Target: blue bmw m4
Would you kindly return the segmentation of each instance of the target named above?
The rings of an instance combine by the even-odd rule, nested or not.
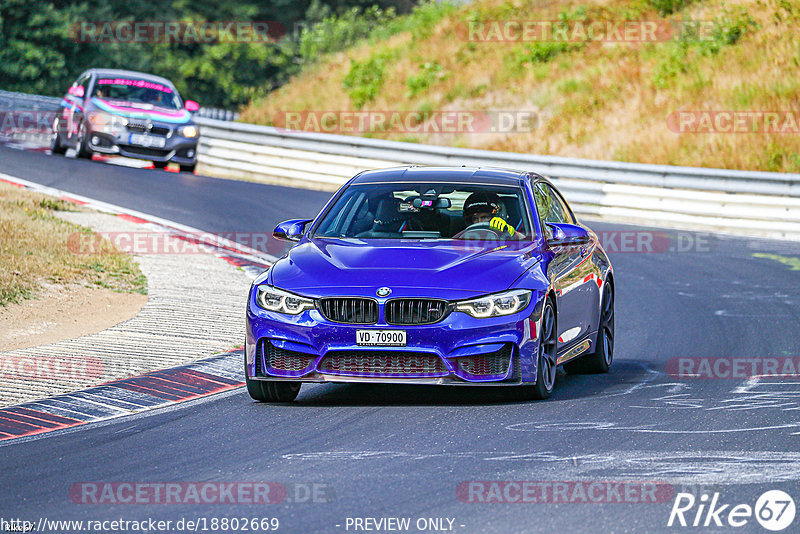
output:
[[[559,365],[569,372],[607,373],[612,363],[614,344],[614,278],[612,266],[595,233],[578,222],[566,201],[549,180],[535,173],[481,168],[411,167],[362,172],[342,186],[314,220],[289,220],[276,226],[275,238],[296,242],[289,252],[253,282],[248,301],[245,358],[246,383],[250,396],[258,401],[279,402],[294,401],[303,383],[345,382],[456,385],[501,385],[513,387],[514,397],[544,399],[552,393]]]

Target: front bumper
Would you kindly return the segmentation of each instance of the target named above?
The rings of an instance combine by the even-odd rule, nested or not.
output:
[[[254,304],[252,296],[248,306],[245,352],[247,377],[254,380],[347,383],[351,382],[452,385],[516,385],[535,382],[538,347],[535,301],[517,315],[478,320],[462,312],[452,312],[436,324],[396,326],[381,322],[369,325],[342,324],[328,321],[316,308],[295,316],[266,311]],[[407,347],[369,347],[356,345],[356,331],[365,329],[406,330]],[[276,356],[301,364],[276,368],[270,364]],[[361,362],[355,369],[341,365],[342,361]]]
[[[130,133],[125,130],[111,132],[104,128],[88,131],[88,147],[93,151],[101,154],[116,155],[137,159],[142,159],[159,162],[172,162],[181,165],[196,165],[198,138],[187,138],[180,135],[174,130],[167,136],[160,136],[165,138],[165,146],[161,148],[139,146],[130,144]]]

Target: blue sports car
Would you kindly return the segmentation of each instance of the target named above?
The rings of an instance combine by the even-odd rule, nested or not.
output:
[[[245,357],[246,384],[250,396],[259,401],[282,402],[295,400],[303,382],[346,382],[455,385],[508,385],[514,397],[544,399],[551,395],[560,364],[568,372],[608,372],[612,362],[614,343],[614,271],[594,232],[578,222],[565,200],[549,180],[535,173],[481,168],[438,168],[413,166],[362,172],[340,188],[315,219],[283,221],[274,231],[275,238],[297,242],[288,253],[254,281],[248,300]]]

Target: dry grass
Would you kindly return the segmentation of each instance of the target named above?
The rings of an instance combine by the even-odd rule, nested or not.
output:
[[[69,238],[77,233],[92,233],[87,229],[64,221],[54,215],[54,211],[75,209],[71,204],[4,184],[0,184],[0,306],[36,296],[38,290],[44,285],[63,285],[79,283],[88,286],[103,287],[119,291],[146,293],[146,280],[131,256],[112,250],[103,250],[101,254],[74,254],[68,247]]]
[[[479,0],[442,19],[427,37],[414,39],[407,32],[380,43],[367,44],[327,57],[272,94],[244,110],[242,121],[283,126],[276,118],[286,111],[356,109],[342,83],[354,64],[382,54],[393,57],[385,66],[379,93],[363,110],[528,110],[538,112],[539,124],[532,132],[496,134],[414,134],[373,132],[371,136],[428,143],[530,153],[667,164],[791,172],[800,172],[799,134],[676,134],[668,128],[667,117],[677,110],[800,111],[800,41],[795,37],[800,27],[800,8],[783,0],[699,0],[673,15],[662,17],[644,1],[614,0],[570,1]],[[591,41],[557,53],[545,60],[534,61],[528,43],[472,43],[462,37],[467,20],[557,20],[560,16],[577,14],[582,5],[588,20],[727,20],[727,24],[749,20],[740,39],[712,50],[703,44],[692,43],[682,48],[678,42],[604,44]],[[441,70],[428,88],[412,96],[407,83],[425,63],[436,63]]]

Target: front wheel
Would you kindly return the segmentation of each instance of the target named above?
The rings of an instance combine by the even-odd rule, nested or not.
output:
[[[294,400],[299,393],[301,386],[300,382],[277,382],[253,380],[247,378],[246,383],[248,392],[252,399],[261,402],[290,402]]]
[[[548,298],[543,309],[539,341],[536,384],[532,388],[532,394],[535,399],[543,400],[549,398],[552,393],[555,383],[557,371],[557,343],[558,339],[557,328],[557,317],[552,301]]]
[[[536,383],[532,385],[522,385],[507,388],[509,399],[516,401],[543,400],[549,398],[553,391],[557,373],[557,316],[551,299],[547,298],[543,309],[537,355]]]
[[[612,285],[607,282],[604,287],[601,308],[601,315],[597,337],[596,347],[593,353],[582,356],[571,362],[565,364],[565,370],[571,374],[579,374],[586,373],[593,374],[609,372],[613,361],[615,329],[614,324],[614,293]]]
[[[299,393],[301,386],[301,382],[273,382],[254,380],[248,377],[246,357],[243,365],[245,365],[245,379],[248,393],[252,399],[261,402],[290,402],[294,400]]]
[[[60,128],[58,120],[57,119],[54,125],[54,129],[53,136],[51,142],[51,153],[55,155],[64,155],[68,149],[62,145],[60,138],[60,134],[58,133]]]
[[[88,147],[88,137],[85,125],[81,127],[79,136],[77,140],[76,149],[76,157],[84,159],[92,159],[92,151]]]

